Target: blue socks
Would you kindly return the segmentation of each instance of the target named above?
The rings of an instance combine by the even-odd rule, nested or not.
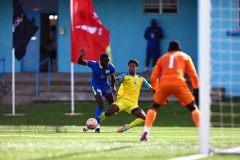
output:
[[[98,106],[95,113],[96,119],[98,123],[99,126],[100,124],[100,122],[102,110],[103,108]]]

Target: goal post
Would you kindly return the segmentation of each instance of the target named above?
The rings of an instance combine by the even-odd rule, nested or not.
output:
[[[200,88],[200,118],[199,141],[199,150],[200,154],[240,154],[240,69],[240,20],[240,0],[198,0],[198,68]]]
[[[200,123],[199,138],[200,150],[200,154],[208,154],[210,149],[210,144],[209,140],[210,134],[210,96],[204,96],[206,95],[210,95],[210,51],[210,42],[211,44],[210,35],[211,29],[210,25],[211,21],[210,14],[211,9],[210,0],[198,0],[198,67],[199,73],[200,95],[199,100],[200,98]]]

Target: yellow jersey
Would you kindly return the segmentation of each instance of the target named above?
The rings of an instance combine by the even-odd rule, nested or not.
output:
[[[141,76],[137,75],[133,76],[128,73],[127,74],[123,74],[116,78],[116,84],[119,85],[120,85],[118,92],[117,98],[120,99],[122,98],[127,99],[131,101],[136,104],[138,104],[138,101],[140,93],[141,88],[151,88],[151,85]]]

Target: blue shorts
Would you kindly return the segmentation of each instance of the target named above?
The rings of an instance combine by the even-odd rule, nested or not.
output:
[[[102,87],[91,85],[92,92],[94,96],[98,94],[100,94],[105,97],[112,96],[113,95],[109,85],[107,85],[103,87]]]

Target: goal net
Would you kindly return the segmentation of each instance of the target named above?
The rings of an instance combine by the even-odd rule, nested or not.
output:
[[[200,109],[201,113],[200,122],[200,153],[205,154],[240,154],[240,32],[239,28],[240,24],[240,0],[198,0],[199,8],[199,50],[199,67],[200,95]]]

